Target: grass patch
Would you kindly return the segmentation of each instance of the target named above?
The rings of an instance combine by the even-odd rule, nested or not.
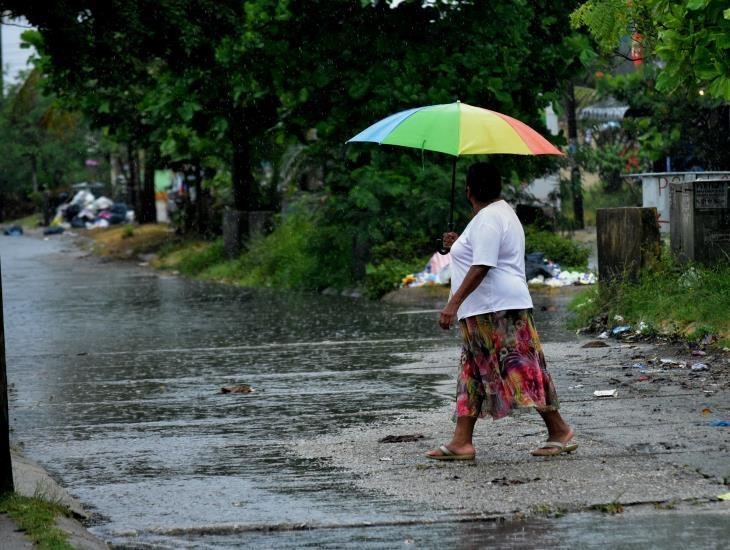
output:
[[[40,220],[40,214],[35,213],[25,217],[1,223],[3,227],[9,227],[15,225],[20,226],[25,229],[29,229],[38,227]]]
[[[730,346],[730,317],[727,313],[730,309],[730,265],[726,264],[710,267],[695,265],[678,265],[667,255],[652,269],[644,271],[636,282],[618,282],[610,284],[601,283],[577,296],[570,306],[575,315],[572,328],[590,326],[599,317],[607,320],[606,324],[629,324],[636,326],[643,321],[648,327],[647,332],[670,336],[679,336],[690,341],[696,341],[709,334],[718,335],[721,346]],[[625,322],[612,322],[616,315],[623,317]]]
[[[74,548],[67,541],[67,535],[55,526],[55,521],[58,516],[68,515],[68,511],[64,507],[37,497],[26,497],[13,493],[6,493],[0,497],[0,513],[5,513],[14,520],[33,542],[41,549],[65,550]]]
[[[219,239],[215,241],[173,241],[168,243],[158,251],[158,258],[152,262],[152,266],[163,269],[172,269],[189,276],[197,276],[216,265],[227,262],[224,251],[223,239]]]
[[[531,509],[532,514],[542,516],[553,518],[559,518],[565,515],[566,511],[565,509],[558,506],[554,506],[546,503],[541,503],[533,506]]]
[[[590,509],[604,513],[613,515],[622,513],[624,510],[624,506],[619,502],[612,502],[610,503],[593,505]]]
[[[93,240],[95,252],[101,256],[113,259],[129,259],[141,254],[156,252],[165,245],[173,242],[175,238],[171,233],[167,225],[159,224],[146,224],[141,226],[123,225],[107,228],[93,229],[88,231],[88,236]]]

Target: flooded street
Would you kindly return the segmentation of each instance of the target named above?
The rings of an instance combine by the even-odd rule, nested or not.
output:
[[[457,547],[469,548],[487,541],[495,547],[559,545],[567,529],[584,546],[606,544],[606,531],[596,530],[590,515],[534,523],[527,538],[523,526],[475,522],[463,529],[451,513],[423,509],[406,500],[360,491],[341,470],[302,458],[291,450],[299,442],[388,419],[406,411],[429,411],[446,403],[438,388],[449,380],[443,371],[400,366],[409,362],[406,355],[457,347],[455,331],[445,333],[436,326],[435,313],[410,313],[406,308],[347,298],[234,288],[158,274],[131,264],[107,265],[77,250],[70,239],[48,240],[26,237],[1,239],[11,419],[14,441],[24,444],[24,452],[50,470],[94,515],[91,531],[119,546],[196,547],[402,546],[406,542],[425,546],[457,539]],[[254,393],[221,395],[221,386],[249,383]],[[713,534],[713,521],[702,517],[685,529]],[[565,330],[546,320],[546,335],[571,338]],[[646,531],[640,514],[624,525],[638,533]],[[320,530],[292,531],[297,524],[320,525]]]

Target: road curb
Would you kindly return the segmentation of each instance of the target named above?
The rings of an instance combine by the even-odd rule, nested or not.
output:
[[[37,497],[62,505],[72,513],[69,517],[61,516],[57,518],[56,525],[59,529],[68,534],[68,543],[75,548],[83,550],[98,550],[110,548],[107,544],[87,530],[80,520],[86,520],[90,517],[79,501],[73,497],[41,466],[14,449],[11,452],[15,490],[20,495],[27,497]]]

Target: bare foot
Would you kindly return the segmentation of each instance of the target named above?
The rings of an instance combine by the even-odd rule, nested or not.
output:
[[[451,442],[444,446],[455,455],[475,455],[475,449],[472,443],[464,444],[456,444]],[[445,456],[445,454],[440,448],[430,450],[425,455],[434,457]]]
[[[559,442],[566,446],[574,436],[574,430],[569,427],[567,431],[550,433],[548,437],[548,441],[555,442]],[[547,447],[543,446],[530,452],[534,456],[552,456],[561,454],[565,450],[557,447]]]

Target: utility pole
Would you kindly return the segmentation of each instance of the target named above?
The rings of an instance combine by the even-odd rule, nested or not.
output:
[[[3,60],[2,39],[2,33],[3,19],[0,15],[0,99],[4,99],[4,69]]]
[[[2,269],[0,264],[0,494],[14,491],[12,464],[10,452],[9,433],[9,421],[8,390],[6,368],[4,329],[2,285]]]
[[[570,177],[575,229],[584,229],[584,218],[583,197],[580,171],[575,158],[578,146],[576,112],[576,103],[574,91],[574,83],[569,81],[566,103],[568,134],[569,148],[568,146],[571,172]]]

